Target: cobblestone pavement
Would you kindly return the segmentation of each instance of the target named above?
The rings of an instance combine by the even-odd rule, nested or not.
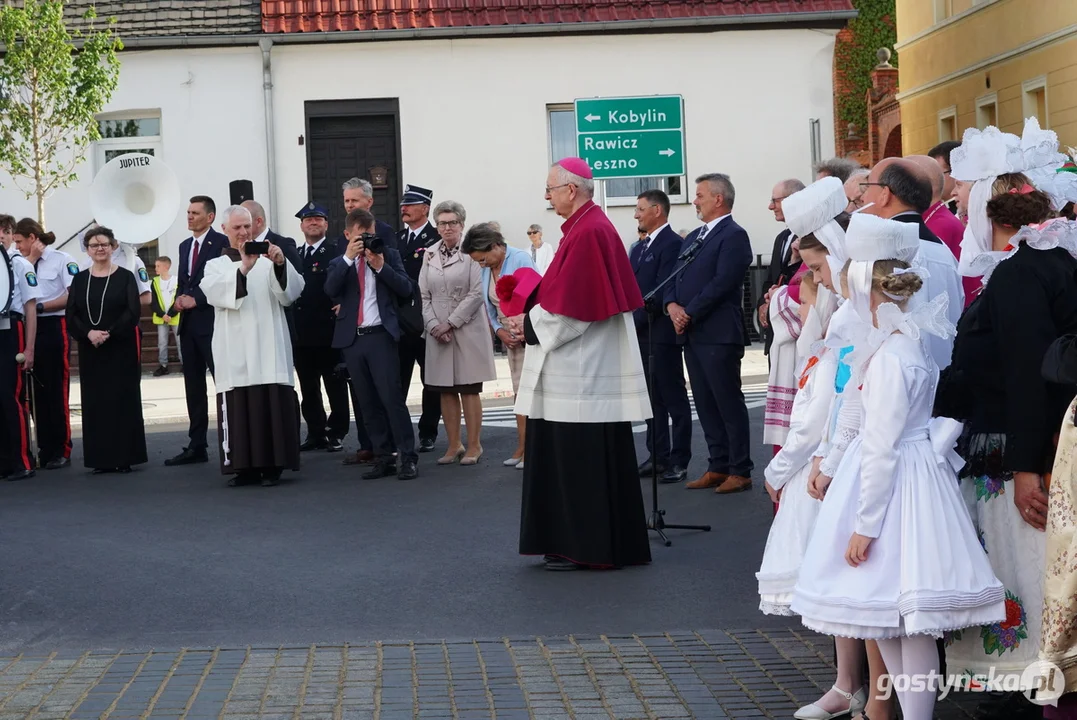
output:
[[[0,720],[112,719],[159,718],[163,720],[255,720],[441,719],[548,720],[790,718],[797,707],[814,699],[834,680],[830,639],[797,629],[770,631],[710,631],[624,636],[580,636],[467,641],[376,643],[341,646],[262,648],[200,648],[142,653],[95,652],[0,658]],[[964,718],[968,715],[947,704],[939,709],[938,718]]]

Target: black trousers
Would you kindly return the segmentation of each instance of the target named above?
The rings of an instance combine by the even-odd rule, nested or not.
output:
[[[696,408],[709,450],[708,471],[750,478],[753,467],[750,451],[749,417],[741,387],[740,367],[745,347],[737,344],[698,344],[689,339],[685,347],[685,356]]]
[[[308,436],[312,438],[331,438],[342,440],[347,436],[350,423],[347,381],[337,373],[336,368],[340,361],[340,351],[329,347],[295,347],[293,349],[294,364],[299,381],[302,396],[301,407],[302,416],[307,426]],[[330,405],[330,413],[327,419],[323,403],[321,388],[323,383]]]
[[[11,320],[9,329],[0,330],[0,421],[3,429],[0,433],[0,476],[15,472],[28,470],[33,467],[30,451],[29,412],[25,404],[23,367],[15,361],[16,354],[24,351],[24,347],[21,323]]]
[[[405,399],[411,383],[415,364],[419,364],[421,380],[425,383],[425,364],[426,342],[422,336],[404,334],[399,344],[399,374]],[[422,412],[418,425],[418,434],[420,439],[436,439],[441,418],[441,393],[429,390],[424,387],[422,398]]]
[[[352,345],[342,351],[371,442],[373,451],[377,457],[390,456],[395,447],[401,461],[417,461],[414,432],[400,381],[397,343],[388,332],[379,326],[374,332],[358,335]]]
[[[654,358],[653,378],[652,382],[646,334],[639,336],[643,364],[653,408],[654,418],[647,421],[646,445],[653,461],[661,465],[687,468],[691,458],[692,421],[691,412],[684,375],[682,349],[676,344],[656,343],[649,349]],[[672,436],[669,426],[672,417]]]
[[[211,335],[197,335],[183,332],[180,337],[183,359],[183,369],[186,400],[189,417],[189,448],[195,450],[207,448],[208,410],[206,372],[214,373],[214,363],[212,354]]]
[[[70,425],[69,400],[70,366],[69,362],[70,342],[65,318],[61,316],[38,317],[34,364],[36,417],[39,446],[38,451],[41,465],[60,458],[70,458],[72,447]]]

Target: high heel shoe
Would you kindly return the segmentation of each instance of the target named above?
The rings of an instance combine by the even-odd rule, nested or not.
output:
[[[503,466],[508,467],[515,467],[522,461],[522,457],[511,457],[503,461]]]
[[[473,456],[465,455],[460,461],[460,465],[472,466],[476,465],[483,454],[483,449],[480,447],[477,455]]]
[[[815,703],[810,704],[799,709],[793,716],[796,720],[833,720],[837,718],[851,717],[862,712],[866,704],[867,699],[865,689],[861,688],[854,693],[849,693],[842,690],[835,685],[831,689],[849,701],[848,709],[831,712],[826,711]]]
[[[455,463],[463,457],[465,453],[465,447],[459,447],[455,452],[447,453],[436,461],[436,464],[441,465],[447,465]]]

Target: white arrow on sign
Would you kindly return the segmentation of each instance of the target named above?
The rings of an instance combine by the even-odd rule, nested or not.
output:
[[[663,155],[669,157],[673,156],[676,152],[672,149],[667,149],[665,150],[659,151],[659,153],[657,154]]]
[[[584,119],[589,122],[592,122],[596,120],[600,120],[601,116],[594,115],[592,114],[588,114]]]

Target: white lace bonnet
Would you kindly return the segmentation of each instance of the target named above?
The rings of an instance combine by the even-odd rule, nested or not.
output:
[[[873,266],[876,261],[889,259],[912,263],[920,249],[919,228],[915,224],[883,219],[876,216],[859,213],[851,217],[846,240],[850,263],[847,273],[849,298],[861,319],[871,326],[872,318],[870,302]],[[917,269],[918,274],[923,274]]]
[[[835,277],[839,274],[847,258],[845,243],[845,230],[833,219],[847,208],[848,202],[841,179],[833,177],[825,177],[786,198],[781,205],[786,223],[792,233],[799,238],[812,233],[828,250],[828,262]]]

